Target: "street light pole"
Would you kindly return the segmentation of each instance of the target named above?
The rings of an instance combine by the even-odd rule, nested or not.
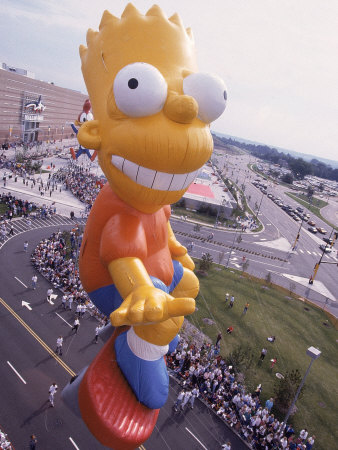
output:
[[[296,246],[300,236],[300,232],[302,227],[303,221],[303,217],[300,224],[300,225],[295,241],[293,245],[292,250],[295,250]]]
[[[255,215],[255,220],[259,219],[258,218],[258,216],[261,206],[264,195],[264,193],[262,193],[262,195],[259,206],[258,207],[257,211]]]
[[[315,360],[318,359],[321,354],[321,351],[313,347],[309,347],[307,350],[307,355],[311,357],[311,361],[305,374],[298,388],[294,398],[281,425],[280,437],[282,434],[285,428],[290,415],[293,409],[298,398],[300,392],[304,384],[309,372],[312,365]]]
[[[326,248],[330,248],[329,247],[327,243],[326,245],[322,251],[322,254],[318,263],[317,262],[314,268],[314,272],[312,276],[311,274],[309,281],[309,284],[313,284],[313,282],[318,271],[320,265],[322,261],[323,257],[326,252]],[[334,228],[332,228],[329,239],[331,239],[332,234],[334,230]]]

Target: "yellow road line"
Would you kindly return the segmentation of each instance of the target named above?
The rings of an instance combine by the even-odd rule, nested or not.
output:
[[[72,376],[74,376],[77,374],[57,355],[56,355],[54,351],[35,333],[18,314],[1,298],[0,299],[0,303],[11,313],[28,332],[37,340],[54,359]]]

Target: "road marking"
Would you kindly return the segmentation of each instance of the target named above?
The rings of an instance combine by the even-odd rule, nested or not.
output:
[[[0,297],[0,303],[18,320],[21,324],[45,349],[71,376],[75,376],[77,374],[57,355],[56,355],[54,351],[36,334],[16,312]]]
[[[311,254],[311,252],[307,250],[307,252],[310,256]]]
[[[208,450],[196,436],[186,427],[185,428],[196,440],[202,447],[203,448],[206,450]]]
[[[30,303],[26,302],[27,301],[22,301],[22,306],[25,306],[28,310],[32,310],[31,306],[30,308]]]
[[[28,287],[21,281],[21,280],[16,277],[13,277],[26,288]]]
[[[72,325],[67,322],[62,316],[57,313],[55,313],[59,318],[65,322],[68,326],[72,328]]]
[[[69,436],[69,439],[72,444],[73,444],[76,449],[76,450],[80,450],[80,449],[75,443],[73,439]]]
[[[7,363],[16,374],[21,380],[24,384],[27,384],[25,380],[23,378],[18,372],[12,365],[8,360]]]
[[[298,250],[302,253],[304,253],[304,251],[300,249]]]
[[[69,437],[69,439],[73,445],[77,450],[81,450],[79,448],[71,437]]]

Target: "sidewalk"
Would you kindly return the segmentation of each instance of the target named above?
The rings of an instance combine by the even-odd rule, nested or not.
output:
[[[79,215],[85,211],[85,204],[81,202],[72,194],[70,190],[65,190],[63,185],[60,192],[61,183],[57,184],[57,190],[53,190],[51,197],[48,190],[42,197],[37,184],[31,188],[32,182],[28,180],[28,187],[23,182],[23,178],[19,175],[16,183],[14,177],[6,180],[6,186],[3,186],[2,180],[5,170],[0,168],[1,185],[0,188],[0,192],[5,193],[13,193],[18,198],[32,202],[38,205],[45,205],[50,206],[51,204],[55,205],[57,214],[67,216],[69,217],[71,211],[75,211],[75,215]],[[48,179],[48,173],[42,173],[41,177],[45,183]],[[36,174],[35,179],[39,178],[41,176]],[[7,169],[7,174],[9,173]]]

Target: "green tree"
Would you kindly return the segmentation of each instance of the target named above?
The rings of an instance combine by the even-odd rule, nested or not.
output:
[[[284,183],[291,184],[293,183],[294,178],[292,174],[291,173],[287,173],[283,175],[281,179]]]
[[[209,270],[213,263],[213,259],[211,255],[208,253],[203,253],[202,256],[202,258],[200,262],[200,270],[207,271]]]
[[[293,400],[302,379],[302,377],[298,369],[287,372],[284,377],[275,381],[274,387],[275,401],[275,406],[282,412],[287,412]],[[302,397],[304,390],[304,386],[301,390],[298,398]]]
[[[252,366],[255,357],[254,352],[251,346],[244,345],[239,343],[225,358],[227,365],[233,366],[233,370],[237,373],[241,372],[244,373],[248,371]]]

